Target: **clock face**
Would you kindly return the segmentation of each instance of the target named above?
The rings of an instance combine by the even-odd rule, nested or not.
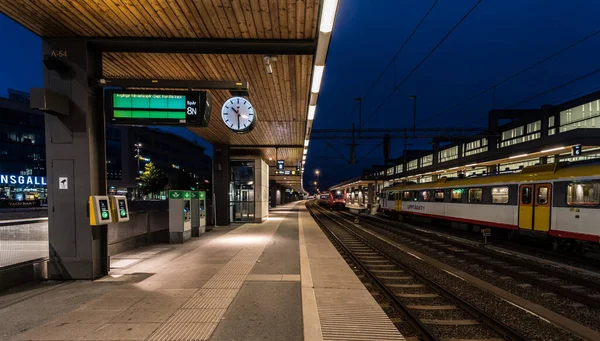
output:
[[[222,118],[227,127],[233,131],[242,133],[251,131],[253,128],[256,121],[256,116],[252,105],[249,100],[242,97],[231,97],[223,105],[221,112]]]

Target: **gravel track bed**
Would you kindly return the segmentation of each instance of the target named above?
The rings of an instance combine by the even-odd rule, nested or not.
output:
[[[582,340],[564,330],[542,320],[486,292],[439,269],[425,263],[409,255],[361,230],[356,229],[354,230],[375,246],[387,252],[391,255],[395,255],[396,259],[413,269],[418,269],[419,273],[434,281],[468,302],[484,310],[493,317],[518,331],[531,340],[558,340],[562,341],[571,340]],[[424,304],[424,300],[415,300],[415,304]],[[423,250],[425,254],[431,255],[431,251]],[[458,261],[456,264],[463,266]]]
[[[381,294],[379,292],[376,286],[368,280],[366,276],[357,268],[352,259],[343,253],[339,252],[342,251],[336,247],[336,248],[346,262],[361,281],[365,287],[369,290],[374,299],[381,305],[383,310],[390,319],[400,321],[393,323],[397,329],[405,338],[410,337],[417,337],[418,335],[411,325],[405,321],[404,316],[399,312],[392,308],[390,302]]]
[[[491,237],[488,241],[489,246],[495,246],[519,253],[528,255],[593,272],[600,274],[600,261],[597,262],[595,258],[586,257],[582,256],[580,257],[570,254],[558,253],[547,250],[540,246],[538,240],[529,240],[509,241]],[[474,232],[469,232],[455,228],[434,226],[430,223],[425,223],[413,221],[406,222],[406,223],[425,230],[468,240],[473,242],[482,243],[484,238]],[[388,224],[391,228],[402,228],[399,221],[391,220],[387,218],[379,217],[375,217],[376,221]],[[569,274],[573,274],[591,280],[600,280],[598,277],[590,276],[581,273],[567,268],[561,268],[560,271]],[[558,270],[554,266],[543,263],[535,263],[545,268],[554,271]],[[533,246],[529,245],[532,242],[537,244]],[[600,257],[600,255],[595,255],[596,257]]]
[[[422,319],[445,320],[454,320],[461,319],[466,320],[473,319],[473,317],[466,313],[457,313],[456,309],[455,311],[447,310],[415,310],[415,315]]]
[[[600,310],[586,306],[580,303],[550,292],[535,286],[512,278],[500,273],[487,269],[482,265],[470,263],[466,261],[428,247],[418,243],[405,243],[410,247],[452,266],[464,271],[474,276],[530,301],[540,305],[588,327],[595,330],[600,331]],[[396,235],[376,227],[372,231],[382,232],[391,239],[397,240]],[[562,284],[566,285],[571,283],[564,281],[555,281],[554,283]],[[587,294],[591,293],[589,290],[581,289],[579,290]],[[403,244],[404,242],[398,241]]]

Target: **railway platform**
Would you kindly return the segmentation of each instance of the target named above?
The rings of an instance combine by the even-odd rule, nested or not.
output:
[[[45,284],[0,297],[0,339],[5,340],[362,340],[405,340],[391,321],[311,217],[302,201],[272,209],[266,222],[218,228],[190,242],[179,245],[156,245],[135,250],[111,259],[111,274],[97,281],[81,281]]]

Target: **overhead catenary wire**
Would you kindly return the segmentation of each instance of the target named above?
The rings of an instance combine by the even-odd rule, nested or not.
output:
[[[509,109],[514,108],[520,105],[530,101],[534,99],[571,84],[588,77],[598,73],[600,73],[600,68],[599,68],[592,71],[590,72],[580,76],[558,85],[542,92],[538,93],[520,101],[513,104],[507,107]]]
[[[527,72],[549,60],[578,45],[600,34],[600,29],[591,34],[569,45],[546,57],[541,59],[521,70],[505,78],[499,82],[486,88],[462,101],[451,106],[433,115],[427,118],[434,118],[441,115],[445,114],[458,107],[470,101],[507,82]]]
[[[391,93],[389,93],[379,105],[375,109],[371,114],[362,124],[366,124],[379,110],[396,92],[428,59],[443,43],[447,39],[467,18],[479,5],[483,0],[478,0],[471,8],[452,28],[429,52],[410,72],[400,83],[395,86]]]
[[[416,33],[420,27],[430,14],[437,4],[438,4],[439,0],[435,0],[428,10],[418,23],[413,29],[411,33],[403,43],[392,58],[390,60],[383,70],[379,75],[373,82],[369,88],[366,92],[361,98],[366,98],[386,72],[393,63],[395,68],[395,61],[398,56],[403,50],[408,43]],[[350,115],[354,113],[358,107],[358,105],[356,105]]]

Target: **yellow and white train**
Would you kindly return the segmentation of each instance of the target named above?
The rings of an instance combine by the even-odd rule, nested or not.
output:
[[[549,164],[526,167],[519,173],[482,176],[466,178],[444,178],[428,183],[398,184],[384,189],[381,195],[380,210],[385,214],[398,218],[406,216],[418,216],[438,220],[464,223],[478,226],[504,230],[513,233],[541,234],[558,240],[581,241],[591,242],[599,246],[600,240],[600,163],[575,165],[563,164]]]

